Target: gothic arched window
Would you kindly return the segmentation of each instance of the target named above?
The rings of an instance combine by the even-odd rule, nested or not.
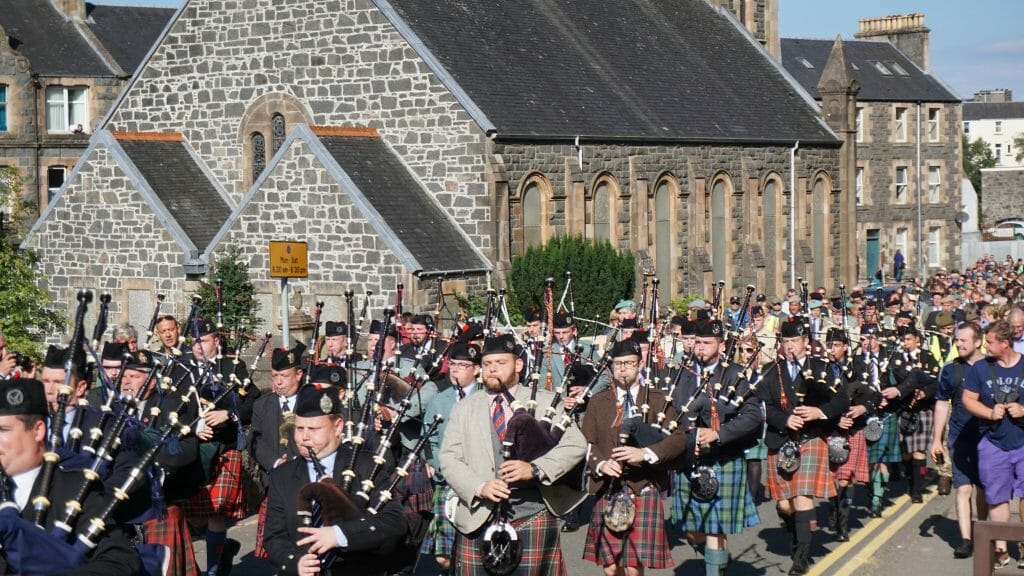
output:
[[[251,135],[252,169],[253,179],[258,178],[262,173],[266,166],[266,147],[265,138],[262,133],[256,132]]]
[[[280,149],[283,144],[286,137],[286,122],[284,117],[281,113],[276,113],[271,117],[272,137],[272,147],[271,156],[275,155]]]

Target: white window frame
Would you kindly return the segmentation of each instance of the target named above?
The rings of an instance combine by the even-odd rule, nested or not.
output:
[[[865,202],[864,193],[864,167],[857,167],[855,171],[855,190],[856,204],[861,207]]]
[[[895,203],[906,203],[908,200],[908,167],[904,166],[897,166],[895,169],[894,186],[895,184]]]
[[[57,86],[47,86],[45,95],[46,99],[46,123],[47,131],[51,133],[72,133],[77,125],[81,124],[84,131],[88,132],[89,118],[89,88],[84,86]],[[50,106],[61,106],[61,116],[59,124],[62,128],[57,128],[56,122],[52,120]],[[76,111],[73,106],[82,106],[80,118],[76,119],[72,114]]]
[[[894,241],[895,249],[900,251],[906,258],[908,254],[907,249],[907,244],[909,236],[908,232],[908,228],[897,228],[894,237]]]
[[[1002,134],[1003,132],[1003,125],[1002,121],[998,120],[997,119],[994,123],[994,133],[997,134]]]
[[[929,142],[936,143],[940,141],[940,134],[939,130],[940,126],[940,120],[941,112],[939,108],[930,108],[928,111],[928,136]]]
[[[970,133],[970,121],[967,121],[963,122],[963,130],[965,135]]]
[[[928,201],[931,203],[939,203],[941,200],[941,166],[928,166]]]
[[[55,196],[61,187],[53,188],[49,186],[49,178],[51,170],[59,170],[63,173],[62,184],[67,181],[68,170],[66,166],[48,166],[47,169],[48,200]]]
[[[894,132],[894,141],[899,142],[907,142],[907,122],[908,108],[904,107],[895,107]]]
[[[928,228],[928,236],[927,240],[928,244],[928,256],[929,266],[936,267],[940,265],[940,257],[939,250],[941,235],[941,228],[937,226],[933,226]]]
[[[864,142],[864,120],[865,108],[862,106],[857,106],[855,115],[856,131],[856,142]]]

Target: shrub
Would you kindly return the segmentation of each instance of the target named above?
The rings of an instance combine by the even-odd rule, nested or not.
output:
[[[236,344],[233,337],[239,330],[250,335],[259,323],[258,315],[261,305],[255,298],[255,288],[250,280],[248,263],[244,262],[239,248],[230,245],[219,257],[215,257],[207,273],[206,279],[200,282],[197,294],[202,297],[199,310],[201,316],[216,321],[217,315],[216,280],[223,279],[223,323],[227,348],[233,348]],[[191,336],[190,329],[185,335]]]

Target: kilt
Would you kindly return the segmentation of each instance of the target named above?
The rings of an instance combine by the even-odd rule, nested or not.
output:
[[[269,556],[263,545],[264,527],[265,527],[268,502],[268,497],[264,496],[258,511],[258,521],[255,545],[253,554],[255,558],[262,559],[268,559]]]
[[[768,456],[768,487],[773,499],[777,501],[790,499],[796,496],[805,496],[821,498],[836,496],[837,492],[829,468],[827,443],[824,439],[815,437],[802,442],[800,446],[800,467],[795,473],[783,475],[778,469],[778,450],[770,450]]]
[[[143,535],[145,544],[156,544],[165,546],[169,549],[168,568],[167,576],[198,576],[199,572],[192,544],[191,535],[181,507],[177,505],[168,503],[166,518],[162,520],[155,519],[147,521],[143,524]]]
[[[433,556],[451,556],[456,534],[455,528],[446,517],[444,512],[445,502],[445,495],[448,489],[447,484],[441,483],[434,486],[432,509],[433,516],[420,550],[421,554]]]
[[[433,506],[433,490],[431,481],[427,475],[423,461],[419,458],[411,469],[408,475],[399,482],[396,489],[402,496],[401,501],[406,511],[416,513],[429,513]]]
[[[850,455],[846,463],[839,466],[831,466],[835,481],[844,481],[862,483],[867,484],[870,480],[870,467],[868,463],[867,443],[862,430],[858,430],[849,437]]]
[[[868,443],[868,459],[870,464],[883,463],[893,463],[902,461],[902,455],[900,447],[898,424],[898,416],[894,413],[885,413],[882,417],[882,435],[878,441]]]
[[[760,522],[758,512],[747,486],[746,461],[742,456],[713,464],[713,468],[719,480],[719,490],[717,496],[709,502],[703,502],[691,496],[690,477],[685,473],[674,473],[670,514],[670,522],[676,531],[712,534],[738,534],[746,527],[757,526]]]
[[[758,440],[757,444],[745,451],[745,458],[747,461],[756,460],[764,460],[767,456],[767,448],[762,437],[762,439]]]
[[[533,516],[512,522],[522,548],[522,560],[512,575],[517,576],[567,576],[566,569],[561,550],[557,518],[545,509]],[[455,562],[451,572],[460,576],[491,576],[484,567],[482,561],[482,539],[487,525],[468,536],[457,532],[453,557]]]
[[[239,520],[246,518],[245,500],[242,488],[242,451],[232,449],[222,452],[216,460],[213,481],[208,485],[201,488],[187,500],[183,502],[183,509],[187,519],[206,521],[210,516],[220,515],[228,519]]]
[[[591,561],[600,566],[615,564],[620,567],[640,567],[656,569],[673,567],[673,562],[665,528],[660,492],[655,487],[648,487],[633,497],[636,510],[633,526],[626,532],[621,534],[614,533],[604,527],[603,510],[607,503],[608,495],[603,496],[595,505],[584,548],[583,559]]]
[[[934,416],[933,409],[923,409],[917,411],[919,418],[919,423],[918,430],[912,434],[907,435],[901,434],[901,446],[905,453],[916,452],[922,452],[929,453],[932,439]]]

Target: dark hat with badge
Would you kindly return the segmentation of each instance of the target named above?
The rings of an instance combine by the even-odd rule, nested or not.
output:
[[[554,315],[553,322],[553,328],[566,328],[574,326],[575,323],[573,318],[569,314],[565,312],[559,312]]]
[[[44,385],[37,379],[13,378],[9,380],[0,381],[0,415],[10,415],[14,416],[29,415],[34,415],[46,418],[49,414]]]
[[[792,320],[782,323],[780,331],[781,337],[786,338],[792,337],[807,336],[807,329],[803,321],[798,319],[799,320]]]
[[[722,323],[716,320],[708,320],[695,322],[695,335],[699,337],[705,337],[724,338],[724,333]]]
[[[480,357],[495,354],[508,354],[519,355],[520,350],[511,334],[504,334],[485,339]]]
[[[875,335],[879,334],[880,330],[878,324],[870,323],[868,324],[864,324],[860,329],[860,335],[862,336]]]
[[[911,325],[912,326],[901,326],[897,328],[897,336],[901,338],[907,335],[912,335],[918,337],[920,337],[915,327]]]
[[[125,369],[140,371],[151,371],[155,366],[155,362],[154,357],[151,352],[142,349],[132,352],[125,363]]]
[[[687,318],[684,318],[682,324],[682,335],[696,335],[695,329],[696,331],[695,323],[691,320]]]
[[[341,413],[341,405],[338,388],[330,385],[316,384],[301,386],[297,394],[294,412],[297,417],[315,417]]]
[[[730,305],[737,304],[741,304],[741,300],[737,295],[736,297],[735,295],[730,297],[730,302],[729,300]]]
[[[631,335],[629,339],[642,345],[649,345],[650,330],[645,329],[641,328],[635,330]]]
[[[427,328],[432,328],[434,324],[433,319],[430,315],[424,314],[418,314],[413,316],[410,324],[417,325],[421,325],[429,327]]]
[[[450,360],[468,361],[476,364],[480,364],[481,355],[481,351],[479,346],[460,341],[453,344],[449,350],[448,356]]]
[[[345,369],[338,365],[318,364],[311,369],[310,380],[311,383],[319,383],[342,387],[346,385],[347,379]]]
[[[124,355],[130,351],[127,342],[105,342],[102,349],[101,360],[108,360],[120,362],[122,361]]]
[[[642,357],[642,352],[639,343],[631,339],[616,342],[607,353],[612,358],[617,358],[625,356],[633,356]]]
[[[533,322],[541,320],[541,314],[539,310],[535,307],[530,307],[523,311],[524,322]]]
[[[211,320],[200,317],[195,320],[197,327],[199,338],[210,334],[216,334],[218,331],[216,324]]]
[[[833,327],[828,329],[826,336],[826,342],[841,342],[849,345],[849,337],[846,331],[842,329]]]
[[[484,337],[484,330],[482,324],[473,322],[475,323],[469,323],[463,326],[459,331],[456,337],[457,341],[462,342],[468,342],[481,339]]]
[[[306,349],[306,346],[298,341],[292,349],[279,348],[275,348],[272,353],[271,366],[272,370],[281,371],[301,366],[302,356]]]
[[[371,321],[369,328],[369,334],[375,334],[382,335],[384,324],[379,320],[375,319]],[[397,328],[392,324],[389,328],[388,333],[384,336],[389,336],[393,338],[398,338]]]
[[[901,318],[909,320],[912,322],[915,320],[914,316],[912,312],[907,310],[903,310],[896,314],[896,318]]]
[[[345,336],[348,332],[348,327],[346,323],[342,321],[337,322],[329,321],[325,325],[325,336],[329,337],[338,336]]]
[[[53,345],[50,345],[47,350],[45,358],[42,367],[61,370],[65,369],[65,362],[67,358],[68,349]],[[84,378],[86,365],[84,351],[80,348],[72,360],[75,369],[73,373],[80,379]]]

